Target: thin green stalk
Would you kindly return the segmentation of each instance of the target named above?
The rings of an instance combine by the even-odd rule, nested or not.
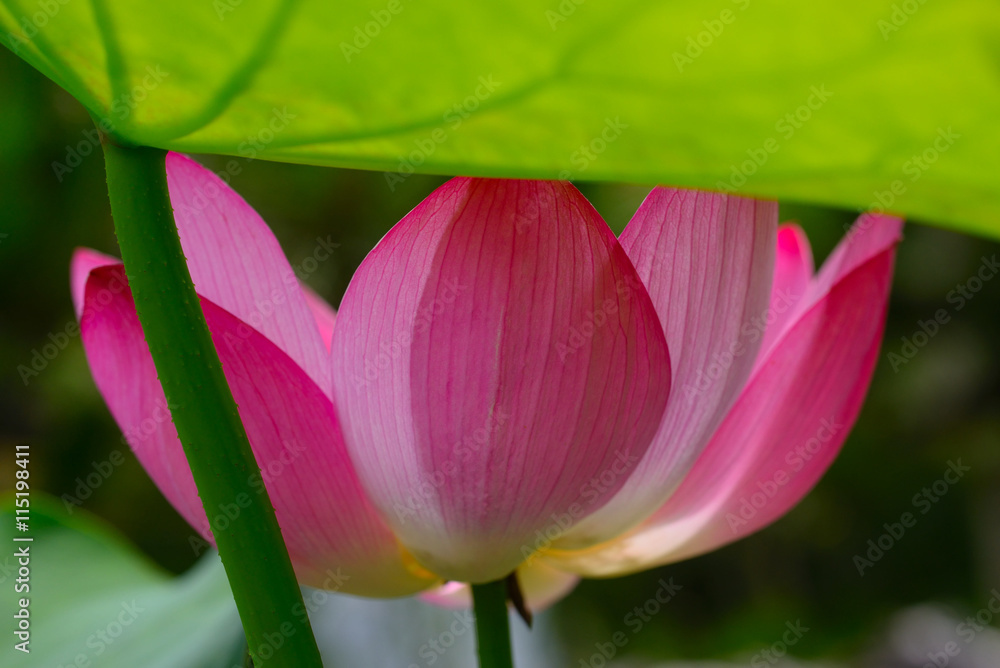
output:
[[[259,471],[216,352],[184,258],[169,199],[165,171],[165,151],[148,148],[126,148],[106,141],[104,145],[109,193],[118,241],[139,318],[208,518],[226,515],[219,510],[241,506],[239,514],[225,529],[213,531],[244,628],[255,667],[322,668],[322,662],[269,498],[250,486],[251,474]]]
[[[473,598],[477,635],[477,645],[480,668],[513,668],[507,601],[507,584],[505,580],[500,580],[489,583],[471,586]]]

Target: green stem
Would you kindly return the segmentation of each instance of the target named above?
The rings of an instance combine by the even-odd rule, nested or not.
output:
[[[471,584],[476,622],[478,655],[480,668],[513,668],[507,601],[507,584],[504,579],[485,584]]]
[[[165,170],[165,151],[148,148],[125,148],[106,141],[104,145],[109,194],[118,241],[139,319],[208,518],[220,516],[219,508],[230,508],[240,498],[241,513],[223,530],[213,531],[256,667],[321,668],[322,663],[293,571],[269,498],[250,486],[251,474],[259,471],[202,312],[182,250],[169,199]],[[272,639],[282,637],[280,645]]]

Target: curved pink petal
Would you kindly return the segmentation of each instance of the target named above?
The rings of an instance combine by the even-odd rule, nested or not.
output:
[[[303,283],[302,288],[306,302],[315,319],[322,340],[327,350],[329,350],[336,316],[336,310],[324,299]]]
[[[895,217],[869,213],[860,216],[825,262],[811,285],[808,297],[809,303],[815,303],[824,297],[834,284],[856,268],[887,249],[895,246],[901,238],[902,221]]]
[[[526,562],[517,568],[518,581],[528,610],[534,614],[545,610],[569,594],[578,585],[580,576],[556,569],[537,559]],[[472,607],[471,591],[468,584],[452,581],[419,595],[421,599],[444,608],[459,609]]]
[[[809,292],[814,272],[814,267],[810,243],[803,230],[796,224],[785,224],[779,228],[778,233],[774,275],[769,306],[765,316],[757,325],[764,328],[764,336],[757,362],[764,358],[777,339],[796,319]]]
[[[479,583],[505,576],[544,542],[603,504],[625,481],[656,429],[669,389],[669,357],[656,313],[621,246],[588,202],[570,184],[457,178],[437,190],[390,231],[363,262],[342,300],[332,344],[334,394],[350,452],[368,492],[403,542],[423,565],[447,579]]]
[[[330,387],[327,351],[294,271],[269,227],[248,204],[214,173],[183,155],[168,152],[166,159],[167,183],[182,246],[197,293],[224,308],[264,335],[283,350],[328,393]]]
[[[85,287],[91,271],[101,266],[120,265],[121,260],[88,248],[77,248],[74,252],[71,263],[71,291],[76,315],[78,320],[82,314]],[[328,351],[336,317],[336,310],[327,302],[304,283],[300,281],[300,285],[306,304],[313,316],[322,341]]]
[[[79,321],[83,313],[87,281],[92,271],[102,266],[115,265],[121,265],[121,260],[88,248],[75,248],[71,261],[70,278],[71,293],[76,317]]]
[[[560,549],[577,549],[606,541],[635,526],[658,508],[677,487],[744,386],[755,361],[763,336],[774,267],[777,203],[714,193],[658,187],[651,192],[621,235],[621,243],[632,260],[655,305],[665,334],[673,368],[672,393],[655,439],[633,475],[609,503],[575,527],[556,543]]]
[[[80,325],[82,342],[95,383],[133,451],[171,505],[192,525],[205,516],[184,454],[177,440],[169,409],[139,323],[120,261],[107,265],[88,262],[93,256],[91,251],[81,251],[74,256],[73,283],[81,288]]]
[[[704,553],[758,530],[782,516],[808,493],[835,458],[859,412],[875,366],[883,332],[894,258],[894,247],[899,238],[901,221],[884,217],[876,222],[880,229],[867,237],[851,236],[838,248],[836,270],[830,276],[824,293],[818,276],[809,289],[811,305],[788,327],[756,369],[750,382],[677,492],[637,530],[590,551],[547,555],[555,565],[587,575],[609,576],[635,571]]]
[[[350,464],[332,402],[292,359],[261,334],[204,297],[202,307],[261,471],[250,474],[250,489],[268,491],[298,577],[305,584],[372,596],[395,596],[409,594],[431,586],[437,579],[416,567],[368,501]],[[137,318],[121,264],[95,269],[86,284],[81,334],[94,379],[135,454],[169,501],[203,536],[211,540],[207,514],[200,501]],[[224,530],[244,502],[239,497],[212,513],[216,530]]]

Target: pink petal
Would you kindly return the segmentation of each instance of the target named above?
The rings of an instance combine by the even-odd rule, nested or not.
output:
[[[889,216],[866,213],[860,216],[841,242],[827,259],[812,285],[809,296],[809,303],[815,303],[824,297],[836,282],[844,277],[851,271],[887,249],[895,246],[901,237],[902,220]]]
[[[91,271],[101,266],[121,264],[121,260],[88,248],[77,248],[74,252],[71,264],[71,290],[76,314],[79,319],[82,313],[84,292],[87,280]],[[336,315],[336,310],[304,283],[300,282],[300,286],[307,305],[315,320],[321,339],[328,351]]]
[[[256,212],[215,174],[183,155],[168,152],[166,166],[169,193],[184,253],[198,294],[214,302],[263,334],[291,357],[328,393],[330,385],[327,351],[298,280],[272,232]]]
[[[76,316],[79,321],[83,313],[85,292],[87,281],[92,271],[98,267],[112,265],[121,265],[120,260],[88,248],[76,248],[72,256],[70,273],[71,285],[71,292]]]
[[[773,281],[769,307],[767,313],[758,326],[764,328],[764,336],[757,362],[763,359],[779,336],[797,319],[809,291],[814,272],[814,266],[810,244],[804,232],[798,225],[786,224],[779,227]]]
[[[265,337],[204,297],[201,303],[261,471],[250,474],[250,488],[268,491],[300,582],[370,596],[403,596],[433,585],[435,577],[415,569],[364,494],[348,457],[332,402],[293,360]],[[92,272],[87,282],[82,337],[95,382],[141,463],[170,502],[203,536],[211,540],[207,517],[198,495],[139,324],[121,265],[102,267]],[[240,497],[212,513],[218,531],[240,510]]]
[[[540,560],[532,560],[518,567],[517,577],[527,608],[534,614],[545,610],[569,594],[579,582],[579,576],[552,568]],[[472,604],[470,587],[465,583],[450,581],[439,587],[420,594],[421,599],[444,608],[459,609],[469,608]]]
[[[606,506],[571,530],[556,544],[559,549],[578,549],[608,540],[641,522],[659,507],[680,483],[742,389],[753,366],[765,329],[757,324],[766,316],[774,267],[777,203],[712,193],[658,187],[651,192],[621,235],[621,242],[649,292],[663,326],[673,367],[672,393],[654,442],[624,487]],[[667,369],[653,367],[656,373],[667,373]]]
[[[835,253],[836,270],[826,275],[829,288],[821,294],[823,272],[811,286],[812,305],[781,336],[759,366],[741,396],[679,489],[655,515],[637,530],[588,553],[559,553],[551,559],[557,566],[588,575],[616,575],[676,561],[715,549],[761,528],[782,516],[808,493],[835,458],[859,412],[876,363],[883,332],[894,259],[894,247],[899,238],[901,221],[885,217],[878,220],[876,233],[848,238]]]
[[[307,305],[314,316],[322,340],[327,350],[329,349],[336,317],[336,311],[333,307],[306,285],[303,283],[301,287],[306,300]]]
[[[458,178],[441,187],[391,230],[360,266],[342,301],[332,344],[334,393],[350,451],[368,492],[401,539],[423,565],[447,579],[479,583],[507,575],[553,532],[600,507],[621,485],[653,435],[669,390],[669,361],[658,318],[624,251],[590,204],[570,184]]]
[[[80,325],[82,342],[96,384],[133,451],[166,498],[190,524],[204,523],[204,513],[182,449],[177,441],[168,406],[139,324],[121,264],[102,265],[88,262],[88,250],[75,254],[73,269],[74,289],[81,286]],[[83,275],[87,263],[92,265],[90,273]]]

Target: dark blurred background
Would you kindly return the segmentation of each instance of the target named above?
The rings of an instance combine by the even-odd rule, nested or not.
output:
[[[622,579],[585,582],[550,615],[568,650],[568,666],[594,653],[594,643],[622,629],[624,615],[650,597],[662,577],[672,577],[684,590],[619,652],[626,660],[725,659],[752,665],[776,665],[762,651],[781,639],[786,624],[799,622],[810,630],[789,651],[807,661],[837,661],[849,665],[924,666],[925,654],[955,638],[965,648],[975,643],[981,655],[993,640],[963,644],[958,625],[964,617],[987,607],[1000,584],[1000,279],[988,280],[960,309],[947,297],[958,285],[965,285],[986,259],[1000,253],[1000,244],[911,223],[899,252],[885,348],[863,413],[839,458],[817,489],[790,514],[763,532],[704,557]],[[91,381],[79,339],[59,336],[74,321],[67,277],[73,247],[86,246],[117,255],[104,180],[103,160],[97,147],[69,172],[57,175],[52,163],[67,164],[68,148],[88,139],[83,133],[93,126],[81,106],[37,72],[0,48],[0,489],[10,488],[14,443],[30,441],[35,488],[74,496],[78,481],[106,463],[123,460],[81,504],[107,520],[169,571],[182,572],[196,559],[188,544],[189,528],[165,501],[121,441],[121,436]],[[271,224],[294,266],[311,256],[318,239],[329,236],[340,246],[330,259],[309,274],[308,282],[336,305],[354,269],[378,238],[443,180],[436,177],[411,176],[390,192],[383,174],[240,160],[243,170],[231,183]],[[941,477],[950,462],[960,460],[972,469],[861,577],[854,562],[904,511],[913,511],[912,497]],[[799,219],[822,259],[857,213],[782,203],[782,220]],[[649,188],[578,184],[609,222],[619,232]],[[939,308],[951,317],[906,363],[890,363],[889,353],[903,355],[904,337],[911,339]],[[18,371],[46,344],[60,347],[51,360],[26,381]],[[973,664],[970,649],[946,665],[1000,665],[1000,659]],[[218,171],[225,158],[198,157]]]

